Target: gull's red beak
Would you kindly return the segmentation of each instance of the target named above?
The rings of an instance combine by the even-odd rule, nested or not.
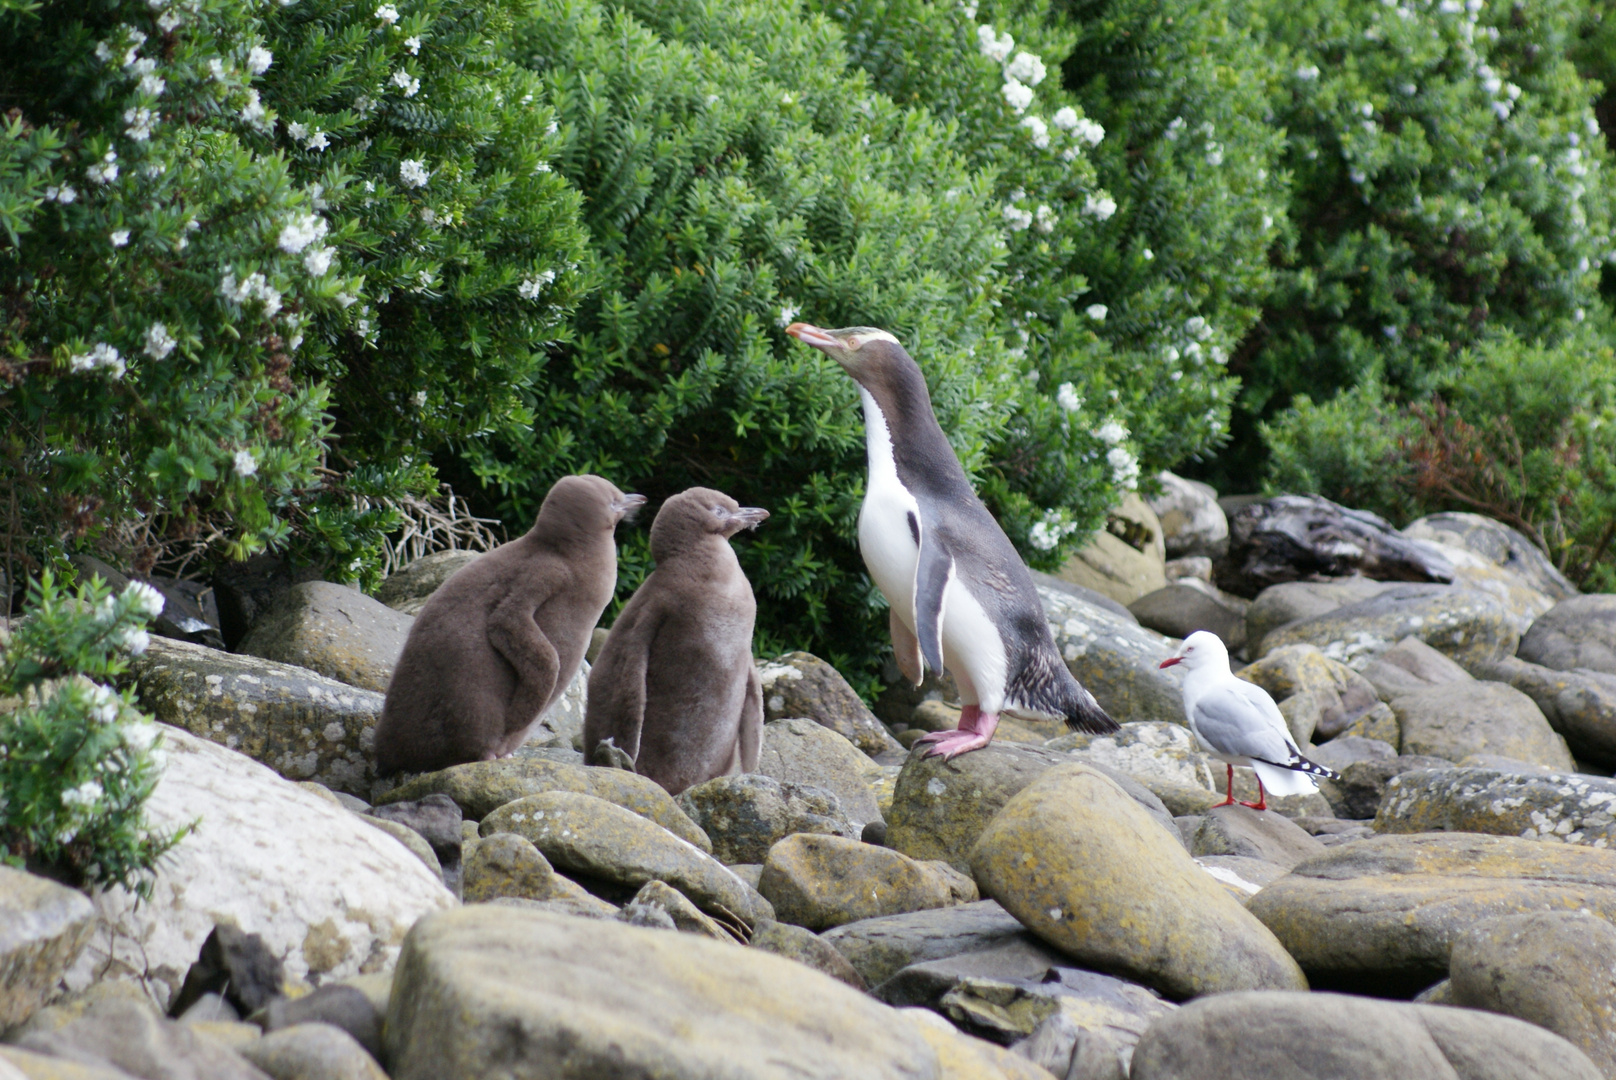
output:
[[[786,328],[786,333],[796,338],[805,344],[822,349],[835,347],[841,344],[838,340],[823,330],[810,324],[799,322],[794,322]]]
[[[1183,658],[1179,656],[1173,656],[1164,660],[1158,665],[1159,669],[1164,669],[1181,663]]]

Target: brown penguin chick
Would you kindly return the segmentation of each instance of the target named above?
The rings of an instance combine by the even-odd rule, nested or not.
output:
[[[595,625],[616,588],[615,524],[646,501],[642,495],[626,495],[600,476],[563,477],[549,491],[530,532],[470,562],[437,589],[416,617],[389,686],[375,739],[378,772],[426,771],[509,755],[577,673]]]
[[[759,758],[763,714],[761,688],[751,653],[756,600],[728,539],[742,529],[754,528],[769,516],[766,510],[743,507],[722,492],[697,487],[672,497],[660,509],[651,528],[651,550],[656,566],[623,609],[590,672],[584,739],[586,758],[593,761],[597,746],[608,740],[632,759],[636,770],[676,795],[689,787],[720,775],[755,770]]]

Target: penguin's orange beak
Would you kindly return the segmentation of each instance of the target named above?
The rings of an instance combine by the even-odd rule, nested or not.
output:
[[[1159,670],[1182,663],[1183,657],[1179,656],[1172,656],[1162,661],[1158,666]]]
[[[785,332],[789,335],[794,337],[805,344],[824,350],[840,347],[842,343],[836,338],[820,328],[801,322],[794,322],[787,327]]]

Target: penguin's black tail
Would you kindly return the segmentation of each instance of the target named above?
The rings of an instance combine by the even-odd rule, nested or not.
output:
[[[1020,671],[1007,688],[1006,700],[1016,702],[1023,710],[1039,715],[1064,718],[1066,725],[1073,730],[1101,734],[1118,731],[1120,727],[1104,710],[1092,695],[1072,675],[1051,649],[1050,658],[1035,657]]]
[[[1066,724],[1071,730],[1099,734],[1114,732],[1120,730],[1120,725],[1107,714],[1090,692],[1077,683],[1074,678],[1073,684],[1077,692],[1066,713]]]

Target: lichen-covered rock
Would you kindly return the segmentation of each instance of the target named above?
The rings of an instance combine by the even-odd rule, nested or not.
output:
[[[1456,762],[1471,754],[1482,753],[1513,758],[1570,772],[1575,766],[1563,738],[1555,733],[1530,697],[1506,684],[1480,681],[1440,684],[1400,696],[1391,702],[1401,730],[1401,752],[1439,757]]]
[[[23,1022],[55,991],[63,974],[70,968],[89,939],[95,924],[95,909],[83,893],[38,876],[0,864],[0,1032]]]
[[[1222,995],[1193,1002],[1154,1023],[1136,1045],[1131,1067],[1131,1080],[1396,1080],[1423,1078],[1458,1080],[1594,1080],[1600,1073],[1583,1053],[1562,1038],[1527,1023],[1467,1010],[1341,995],[1262,992]]]
[[[832,945],[822,937],[803,927],[780,921],[765,919],[758,922],[748,943],[752,947],[794,960],[830,976],[862,992],[868,989],[864,979],[846,958]]]
[[[1183,723],[1180,667],[1160,669],[1160,662],[1173,654],[1179,643],[1068,593],[1039,584],[1037,588],[1056,645],[1071,672],[1115,720],[1122,721],[1156,720]]]
[[[237,652],[312,670],[343,683],[384,694],[414,620],[348,586],[321,581],[295,584],[271,611],[261,616],[238,646]]]
[[[782,782],[824,789],[836,795],[847,818],[859,826],[882,817],[873,789],[884,777],[883,769],[841,735],[809,719],[793,718],[765,724],[757,772]]]
[[[1162,471],[1156,475],[1161,488],[1160,493],[1148,500],[1149,507],[1156,514],[1163,534],[1165,555],[1171,559],[1194,557],[1217,558],[1226,552],[1229,537],[1228,520],[1218,501],[1217,492],[1209,485]]]
[[[1025,1038],[1011,1046],[1013,1051],[1060,1077],[1088,1080],[1121,1080],[1126,1077],[1137,1041],[1153,1022],[1177,1008],[1143,987],[1097,973],[1060,967],[1049,973],[1060,978],[1029,986],[1019,985],[1013,989],[1024,1000],[1051,1001],[1054,1007]],[[971,994],[992,1011],[1005,993],[990,985]]]
[[[704,910],[724,912],[748,924],[763,913],[755,910],[748,886],[709,855],[645,817],[594,796],[562,791],[549,791],[507,803],[484,819],[478,829],[485,839],[501,832],[513,832],[529,840],[553,866],[566,873],[637,889],[652,880],[661,880],[678,889]]]
[[[1304,643],[1318,646],[1328,657],[1358,671],[1406,637],[1413,635],[1467,667],[1513,654],[1520,636],[1513,620],[1502,604],[1488,595],[1453,586],[1402,583],[1385,590],[1374,597],[1280,627],[1262,639],[1263,654],[1287,645]]]
[[[446,1077],[554,1075],[561,1062],[572,1076],[655,1076],[663,1080],[698,1080],[719,1075],[744,1080],[869,1078],[873,1080],[1018,1080],[1036,1075],[1026,1062],[947,1031],[926,1031],[903,1015],[824,974],[759,949],[743,949],[688,934],[672,934],[610,922],[580,923],[564,916],[478,905],[424,920],[412,931],[400,960],[385,1031],[394,1080],[436,1080]]]
[[[705,914],[679,891],[659,880],[647,882],[617,914],[616,919],[635,925],[651,926],[696,934],[720,941],[746,943],[744,932],[738,927],[733,929],[727,928]]]
[[[1258,594],[1247,611],[1246,638],[1249,656],[1261,656],[1266,648],[1265,639],[1270,632],[1292,622],[1325,614],[1345,606],[1369,599],[1393,587],[1393,583],[1376,581],[1358,576],[1312,581],[1287,582],[1267,587]]]
[[[564,900],[591,906],[592,897],[575,883],[557,874],[542,853],[526,838],[515,833],[501,832],[480,840],[466,863],[464,881],[464,899],[466,903],[489,902],[506,897],[541,901]],[[605,902],[599,902],[604,914],[612,914]]]
[[[1371,819],[1376,815],[1390,780],[1402,774],[1422,770],[1449,768],[1453,764],[1445,759],[1424,755],[1394,755],[1390,757],[1376,757],[1333,766],[1342,776],[1336,781],[1320,780],[1320,790],[1338,818],[1353,820]]]
[[[685,790],[678,798],[679,805],[711,840],[715,857],[727,864],[763,862],[774,845],[786,836],[803,833],[821,834],[858,839],[862,830],[842,813],[839,799],[828,790],[781,782],[761,773],[722,776]]]
[[[848,959],[869,986],[878,986],[912,964],[1003,947],[1026,939],[1026,931],[1019,921],[994,900],[982,901],[863,920],[833,928],[822,936]]]
[[[1255,895],[1247,908],[1270,928],[1315,982],[1340,987],[1358,987],[1384,994],[1412,993],[1446,975],[1452,946],[1459,935],[1487,917],[1537,911],[1586,909],[1607,920],[1616,919],[1616,852],[1518,838],[1464,833],[1424,833],[1377,836],[1328,849]]]
[[[1316,738],[1320,742],[1334,737],[1381,704],[1373,684],[1346,666],[1328,658],[1316,646],[1301,644],[1271,650],[1260,659],[1240,670],[1238,677],[1262,687],[1278,704],[1298,745],[1305,746]]]
[[[376,591],[375,599],[393,609],[414,616],[435,591],[453,575],[478,557],[481,552],[462,550],[451,550],[431,553],[415,560],[387,577]]]
[[[765,720],[772,721],[794,718],[808,718],[840,734],[872,758],[889,753],[902,754],[902,747],[836,669],[826,661],[799,650],[758,666],[758,672],[764,698]]]
[[[972,853],[972,868],[979,887],[1017,917],[1032,932],[1081,963],[1130,976],[1176,999],[1249,988],[1305,989],[1303,974],[1272,935],[1191,859],[1176,836],[1158,824],[1109,777],[1087,765],[1076,763],[1052,768],[1011,798],[983,831]]]
[[[95,1002],[80,1015],[54,1031],[33,1030],[18,1038],[19,1048],[90,1066],[108,1067],[120,1076],[173,1078],[206,1077],[210,1080],[271,1080],[268,1076],[221,1042],[198,1033],[192,1025],[168,1020],[145,1002],[123,999],[109,999]],[[66,1064],[57,1075],[71,1078],[76,1076]]]
[[[664,789],[650,779],[624,770],[591,767],[555,760],[521,751],[509,758],[458,765],[433,773],[419,775],[378,796],[377,805],[388,805],[441,793],[456,801],[468,819],[482,820],[501,806],[527,796],[549,791],[567,791],[599,797],[643,816],[710,854],[711,841]]]
[[[1104,734],[1070,733],[1045,743],[1046,749],[1063,751],[1077,759],[1105,766],[1133,777],[1160,797],[1165,786],[1214,789],[1215,779],[1212,761],[1202,752],[1188,728],[1182,724],[1157,721],[1124,722],[1117,732]]]
[[[142,978],[163,1003],[174,993],[218,920],[234,921],[244,932],[259,934],[292,978],[336,979],[390,967],[406,931],[422,915],[457,903],[442,881],[403,845],[350,812],[304,790],[244,756],[178,729],[164,733],[166,764],[145,810],[150,827],[161,832],[195,824],[195,828],[157,865],[150,901],[118,888],[101,892],[93,898],[100,919],[90,942],[66,977],[69,988],[78,989],[103,978]]]
[[[1519,579],[1532,589],[1557,602],[1579,594],[1575,588],[1533,542],[1517,531],[1493,519],[1477,514],[1461,512],[1442,512],[1415,520],[1400,531],[1410,539],[1432,541],[1462,548],[1485,559],[1499,569]]]
[[[290,780],[312,780],[326,787],[369,799],[375,775],[374,732],[385,696],[330,679],[302,667],[228,653],[168,639],[153,639],[147,651],[130,664],[141,703],[159,720],[249,756]]]
[[[1559,671],[1513,657],[1506,657],[1476,667],[1473,673],[1479,678],[1507,683],[1531,697],[1541,710],[1554,730],[1562,735],[1576,758],[1608,766],[1616,766],[1616,676],[1590,671]]]
[[[1397,833],[1451,831],[1513,836],[1601,848],[1616,845],[1616,780],[1571,773],[1518,773],[1489,768],[1451,768],[1408,772],[1391,779],[1375,820],[1376,832]]]
[[[1537,619],[1521,640],[1517,655],[1523,660],[1556,670],[1567,671],[1582,669],[1616,675],[1616,594],[1588,594],[1563,600]]]
[[[1227,595],[1194,579],[1174,581],[1134,601],[1128,607],[1142,626],[1171,637],[1182,638],[1194,632],[1204,630],[1214,633],[1233,651],[1238,652],[1245,644],[1245,616],[1249,601]]]
[[[1585,912],[1561,911],[1508,916],[1486,921],[1464,934],[1455,942],[1450,959],[1450,981],[1445,997],[1448,1004],[1515,1017],[1562,1036],[1587,1054],[1606,1077],[1616,1074],[1616,932],[1616,926]]]
[[[834,836],[799,834],[782,839],[767,855],[757,890],[775,907],[776,919],[818,931],[865,919],[933,908],[977,900],[975,884],[943,863],[923,863],[892,850]]]
[[[1101,593],[1125,605],[1166,585],[1164,566],[1166,555],[1161,522],[1140,496],[1130,493],[1112,513],[1107,528],[1097,532],[1087,545],[1072,555],[1056,575],[1064,580]]]

